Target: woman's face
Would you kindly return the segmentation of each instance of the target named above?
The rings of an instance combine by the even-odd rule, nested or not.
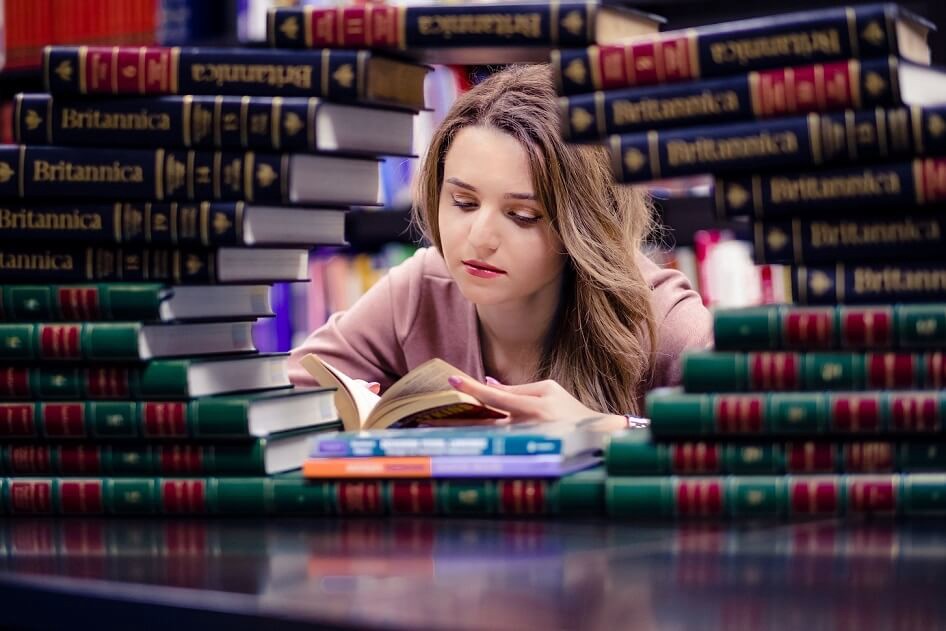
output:
[[[444,259],[452,276],[467,299],[478,305],[494,305],[532,299],[544,292],[557,292],[566,259],[561,243],[551,229],[546,211],[535,197],[527,154],[517,140],[502,131],[488,127],[471,126],[462,129],[457,133],[445,158],[444,179],[439,201],[439,228]]]

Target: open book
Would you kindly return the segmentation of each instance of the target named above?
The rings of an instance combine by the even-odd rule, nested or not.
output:
[[[453,389],[446,382],[451,375],[471,378],[462,371],[439,359],[431,359],[410,371],[390,387],[379,397],[311,352],[301,359],[301,365],[321,386],[336,387],[335,404],[346,431],[408,427],[441,424],[445,421],[455,420],[457,425],[464,425],[464,420],[500,418],[507,416],[504,412],[483,404],[470,395]]]

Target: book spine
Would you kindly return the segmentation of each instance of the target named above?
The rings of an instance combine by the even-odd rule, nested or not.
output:
[[[737,394],[695,394],[647,395],[647,411],[652,423],[651,432],[658,437],[700,436],[705,435],[736,436],[809,435],[931,434],[943,431],[943,420],[946,409],[946,395],[936,391],[875,391],[862,392],[809,392]]]
[[[715,178],[713,202],[716,216],[722,219],[746,216],[758,218],[791,218],[797,216],[810,216],[829,210],[833,213],[857,214],[865,211],[880,212],[893,208],[923,206],[946,200],[946,159],[932,158],[907,162],[827,169],[816,171],[782,172],[773,174],[755,173],[743,176],[729,174]]]
[[[745,352],[689,352],[683,359],[683,385],[687,392],[715,392],[822,390],[847,390],[935,388],[942,387],[946,356],[942,352],[918,353],[870,352],[866,353],[776,352]]]
[[[310,458],[303,465],[303,476],[310,478],[334,479],[345,478],[482,478],[505,477],[559,477],[563,471],[560,456],[535,455],[526,457],[497,455],[481,456],[399,456]]]
[[[946,135],[934,136],[929,129],[929,120],[946,117],[946,107],[931,108],[901,108],[837,112],[725,125],[651,131],[609,137],[613,172],[617,180],[628,183],[726,170],[733,171],[799,167],[810,164],[826,165],[864,160],[878,160],[927,154],[938,155],[946,152]]]
[[[247,402],[239,397],[222,397],[218,399],[207,398],[187,401],[80,401],[0,403],[0,438],[32,438],[55,439],[80,438],[113,439],[162,439],[205,438],[224,439],[245,438],[249,436]]]
[[[495,456],[554,455],[562,453],[562,440],[537,434],[499,437],[487,436],[478,437],[468,436],[423,436],[415,438],[397,438],[393,437],[377,438],[368,437],[314,438],[312,457],[349,457],[468,456]]]
[[[473,46],[480,47],[547,46],[567,48],[590,45],[594,40],[596,4],[582,2],[553,2],[544,4],[508,4],[492,6],[425,6],[403,7],[369,4],[360,6],[285,8],[271,10],[268,17],[267,38],[271,46],[281,48],[365,48],[400,50],[428,48]]]
[[[793,268],[785,268],[786,284],[791,293],[789,301],[801,305],[900,303],[926,303],[946,301],[946,266],[938,262],[907,263],[903,265],[858,263],[848,265],[840,262],[833,265],[817,266],[797,266]]]
[[[91,247],[84,248],[66,245],[28,246],[4,246],[0,253],[0,283],[75,282],[156,281],[180,284],[212,284],[218,282],[215,250],[168,249]]]
[[[135,361],[139,359],[139,337],[142,326],[138,323],[22,323],[12,324],[0,324],[0,359],[11,360],[73,361],[78,360]]]
[[[848,217],[825,219],[803,218],[796,217],[788,220],[757,220],[753,226],[754,259],[757,264],[827,264],[840,260],[874,262],[908,260],[933,260],[941,257],[946,223],[946,213],[932,213],[919,215],[901,215],[897,217]]]
[[[60,99],[47,94],[21,94],[16,97],[14,112],[15,142],[32,145],[65,145],[135,147],[177,147],[207,149],[250,149],[266,151],[316,151],[316,115],[322,101],[316,98],[291,98],[256,96],[219,96],[197,95],[114,99]]]
[[[84,148],[55,146],[1,145],[0,150],[0,195],[7,198],[83,198],[110,197],[131,200],[245,200],[249,202],[288,202],[289,155],[221,152]]]
[[[495,515],[518,516],[556,514],[599,515],[604,512],[604,477],[576,477],[558,481],[538,480],[363,481],[315,482],[297,477],[275,477],[136,478],[103,478],[77,479],[48,477],[0,478],[0,513],[14,515],[123,514],[243,514],[372,515],[395,514]]]
[[[252,95],[321,97],[335,101],[356,101],[366,97],[367,71],[366,67],[370,54],[364,51],[334,51],[326,50],[307,52],[248,49],[211,49],[147,46],[88,47],[50,46],[44,50],[43,78],[47,92],[57,95],[115,94],[124,95]]]
[[[552,59],[553,77],[560,95],[568,95],[603,90],[681,82],[710,77],[739,75],[748,71],[833,61],[850,58],[876,58],[899,54],[896,30],[897,13],[889,6],[847,7],[789,14],[777,19],[739,21],[730,25],[703,27],[636,38],[627,44],[592,46],[584,49],[553,51]]]
[[[920,349],[946,348],[946,304],[895,304],[889,305],[810,307],[798,307],[791,305],[771,305],[735,310],[717,310],[714,314],[714,338],[716,350],[816,350],[843,349],[847,350]]]
[[[745,75],[651,87],[592,92],[559,98],[563,137],[573,142],[603,138],[610,134],[627,134],[662,128],[692,126],[850,109],[870,109],[900,105],[898,58],[891,57],[886,59],[844,61],[750,72]]]
[[[82,286],[68,285],[0,285],[0,321],[26,321],[49,320],[55,321],[98,320],[140,320],[145,321],[158,319],[161,301],[168,291],[161,285],[157,284],[117,283],[105,283]]]
[[[202,445],[185,443],[132,445],[112,444],[104,445],[27,443],[0,445],[0,471],[10,476],[44,476],[135,475],[139,476],[158,475],[265,475],[262,442],[256,441],[251,443],[227,445]]]
[[[607,474],[614,476],[663,475],[708,475],[715,474],[760,475],[834,473],[880,473],[941,471],[946,464],[946,451],[939,445],[881,442],[829,443],[816,441],[746,444],[737,443],[693,442],[654,443],[617,437],[611,441],[606,454]]]
[[[21,205],[0,207],[0,236],[12,241],[43,242],[53,241],[94,244],[110,243],[135,245],[216,247],[245,245],[243,230],[245,207],[244,202],[163,203],[157,202],[101,204],[61,204]]]
[[[180,399],[189,397],[187,376],[189,363],[185,360],[155,360],[139,366],[107,366],[103,365],[80,367],[65,364],[61,366],[0,366],[0,396],[4,399],[38,399],[42,400],[107,399],[147,398],[152,399]]]
[[[897,474],[883,475],[848,475],[787,476],[657,477],[609,478],[606,483],[606,502],[610,516],[630,519],[715,517],[724,518],[804,518],[814,516],[913,516],[946,514],[946,474]]]

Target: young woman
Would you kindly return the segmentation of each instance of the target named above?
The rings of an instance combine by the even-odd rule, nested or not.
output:
[[[642,411],[643,395],[651,388],[679,382],[679,357],[686,348],[704,348],[711,342],[712,318],[681,273],[660,268],[640,253],[641,241],[652,227],[652,210],[643,192],[613,184],[607,153],[600,147],[566,145],[559,136],[557,100],[548,66],[515,66],[490,77],[458,99],[434,135],[419,174],[414,217],[432,245],[393,269],[348,311],[335,314],[292,353],[290,367],[294,384],[315,385],[297,360],[313,351],[353,378],[374,382],[373,389],[385,388],[420,363],[438,356],[475,378],[476,382],[453,377],[448,384],[510,414],[507,422],[598,417],[607,429],[624,427]]]

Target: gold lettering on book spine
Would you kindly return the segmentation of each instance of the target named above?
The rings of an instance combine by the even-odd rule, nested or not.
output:
[[[809,58],[813,56],[840,57],[842,53],[840,35],[837,28],[825,28],[787,33],[771,36],[762,36],[725,40],[710,45],[710,56],[715,64],[735,64],[746,66],[762,60],[786,57]]]

